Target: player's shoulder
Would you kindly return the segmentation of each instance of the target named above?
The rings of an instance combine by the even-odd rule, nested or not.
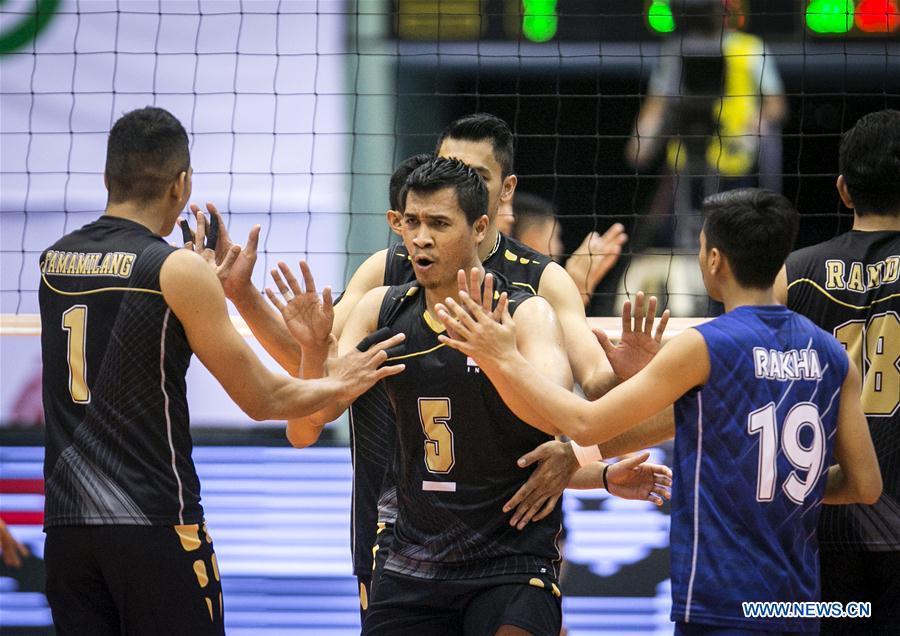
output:
[[[543,254],[512,237],[499,232],[499,239],[496,251],[496,256],[507,262],[511,262],[523,265],[545,265],[553,260],[548,256]]]
[[[533,293],[537,293],[544,272],[549,264],[553,262],[549,257],[531,248],[508,236],[498,233],[497,242],[489,257],[485,259],[484,266],[489,269],[502,274],[515,286],[521,287]]]
[[[802,266],[812,264],[817,264],[829,258],[833,258],[842,256],[846,249],[848,242],[849,234],[842,234],[822,242],[796,250],[789,255],[786,261],[786,266]]]
[[[389,325],[395,322],[401,314],[405,313],[410,306],[420,301],[423,294],[416,281],[411,281],[403,284],[379,287],[370,291],[363,300],[367,302],[367,307],[378,307],[378,327]]]
[[[384,267],[383,279],[382,284],[387,286],[405,284],[415,279],[409,252],[401,241],[391,245],[384,251],[380,259]]]

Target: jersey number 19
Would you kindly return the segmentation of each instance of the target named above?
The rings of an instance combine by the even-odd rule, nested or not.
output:
[[[782,484],[783,491],[795,503],[802,504],[809,493],[815,486],[825,466],[825,433],[816,404],[801,402],[794,405],[787,414],[782,424],[780,433],[781,441],[780,446],[785,456],[796,470],[792,470]],[[771,402],[765,406],[750,413],[748,417],[748,434],[760,436],[756,497],[759,502],[773,501],[778,476],[777,459],[779,444],[779,432],[776,417],[776,405]],[[807,428],[812,434],[808,444],[801,443],[801,433]],[[798,471],[806,471],[805,479],[799,476]]]

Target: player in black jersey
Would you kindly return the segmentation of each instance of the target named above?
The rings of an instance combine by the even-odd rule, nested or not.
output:
[[[556,536],[559,526],[559,511],[522,532],[510,527],[498,510],[525,478],[514,461],[523,452],[548,439],[548,435],[525,425],[506,409],[486,378],[462,356],[438,344],[434,304],[456,289],[456,270],[480,265],[476,251],[488,228],[486,187],[480,177],[458,160],[437,159],[417,169],[408,179],[402,228],[405,246],[412,259],[416,283],[373,289],[362,299],[344,327],[339,344],[342,350],[382,328],[408,331],[404,352],[395,358],[407,363],[409,371],[400,382],[385,384],[396,418],[398,449],[398,511],[395,540],[373,592],[363,631],[372,634],[493,634],[516,627],[534,634],[558,634],[561,610],[556,585]],[[521,344],[551,379],[571,387],[571,376],[551,308],[543,299],[516,290],[514,306],[528,325]],[[303,333],[303,377],[313,377],[328,340],[327,335],[316,348]],[[308,418],[304,425],[320,425],[335,418],[347,404],[339,403]],[[284,317],[294,332],[311,328],[297,324],[286,311]],[[283,294],[291,294],[280,278],[275,278]],[[282,310],[288,307],[270,294]]]
[[[199,481],[192,461],[185,374],[194,352],[238,405],[254,419],[286,418],[314,411],[332,400],[352,398],[403,366],[382,367],[390,341],[332,362],[328,379],[305,381],[270,373],[232,326],[200,226],[193,250],[172,248],[162,238],[172,230],[192,191],[188,136],[179,121],[163,109],[149,107],[130,112],[117,121],[110,132],[105,177],[110,196],[103,217],[61,238],[41,254],[39,299],[42,327],[43,395],[46,425],[45,480],[46,592],[58,634],[208,634],[224,632],[221,587],[215,553],[204,522]]]
[[[375,601],[365,622],[365,631],[392,633],[423,629],[459,631],[473,619],[490,635],[508,620],[543,634],[557,629],[558,606],[548,594],[535,596],[534,617],[522,606],[535,591],[521,588],[526,584],[555,592],[553,539],[558,530],[558,520],[548,519],[521,532],[510,528],[498,509],[526,477],[514,464],[519,453],[548,438],[510,416],[478,369],[437,345],[433,317],[425,308],[455,288],[455,265],[477,262],[477,242],[483,238],[488,219],[470,193],[474,186],[484,189],[480,178],[458,161],[438,159],[414,172],[407,184],[411,191],[403,216],[404,254],[412,253],[417,283],[372,290],[359,305],[342,333],[341,346],[383,327],[410,331],[405,353],[396,357],[405,360],[410,371],[402,382],[386,385],[397,417],[399,448],[397,539],[386,558],[385,570],[375,587]],[[327,299],[319,306],[309,269],[301,262],[307,290],[303,293],[283,262],[275,273],[279,289],[290,301],[286,304],[270,293],[299,342],[304,343],[303,376],[317,373],[312,362],[325,351],[331,317]],[[546,356],[546,367],[568,385],[568,364],[553,336],[555,325],[547,322],[547,307],[510,283],[503,283],[516,293],[533,330],[528,343],[536,357]],[[334,418],[345,405],[339,405],[289,426],[315,428]],[[429,614],[427,609],[440,594],[447,594],[447,603]],[[456,581],[445,585],[430,584],[418,579]],[[462,607],[477,597],[470,614]],[[280,279],[283,272],[290,286]]]
[[[511,202],[517,181],[513,168],[513,136],[507,124],[493,115],[481,113],[464,117],[450,124],[441,134],[435,152],[442,156],[455,156],[474,168],[484,178],[488,192],[488,225],[485,239],[479,247],[479,258],[489,268],[499,272],[518,287],[543,295],[554,308],[562,328],[567,352],[575,379],[589,396],[598,396],[617,382],[607,358],[587,325],[581,293],[566,271],[547,257],[498,232],[495,225],[498,205]],[[375,403],[369,402],[378,392],[369,393],[351,412],[354,461],[352,546],[354,571],[363,586],[372,569],[372,548],[378,528],[388,528],[395,511],[390,483],[373,468],[389,465],[387,456],[377,457],[388,449],[382,440],[385,427],[391,427],[389,407],[383,399]],[[266,350],[286,369],[292,372],[301,364],[302,350],[286,329],[280,316],[266,303],[252,284],[251,275],[255,260],[258,229],[254,230],[224,283],[226,293]],[[371,255],[356,271],[334,309],[333,334],[338,338],[353,309],[367,292],[382,285],[398,285],[415,279],[411,261],[401,243]],[[561,492],[579,466],[568,443],[555,446],[555,467],[545,472],[554,478],[549,484],[541,467],[526,484],[528,493],[541,493],[534,499],[523,500],[521,518],[553,509]],[[291,443],[301,448],[315,442],[322,428],[294,426],[287,429]],[[634,344],[623,351],[653,350],[661,337],[662,327],[656,333],[634,330]],[[618,375],[625,377],[636,371],[626,363],[630,356],[612,353]],[[388,222],[398,234],[401,228],[401,213],[389,210]],[[221,237],[218,257],[221,262],[231,243],[226,234]],[[365,587],[361,591],[361,608],[366,608]],[[363,461],[363,452],[374,456]],[[602,468],[595,464],[590,469],[595,472]],[[403,183],[395,178],[393,187]]]
[[[884,488],[881,498],[873,506],[853,505],[824,508],[818,530],[821,560],[822,601],[871,601],[872,619],[827,619],[822,622],[822,634],[895,634],[900,624],[900,110],[886,110],[866,115],[843,136],[840,151],[837,190],[843,203],[854,211],[853,230],[825,242],[792,253],[776,282],[776,292],[789,308],[805,315],[837,338],[847,349],[863,376],[862,401],[883,476]]]

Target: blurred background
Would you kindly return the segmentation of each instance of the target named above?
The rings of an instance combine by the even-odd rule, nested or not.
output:
[[[0,569],[0,632],[12,634],[53,633],[42,589],[42,419],[37,311],[38,255],[53,240],[97,217],[106,205],[102,178],[107,130],[123,112],[150,104],[167,108],[183,122],[191,138],[195,202],[217,202],[239,243],[255,222],[263,225],[257,287],[275,261],[308,259],[319,282],[340,290],[360,262],[392,240],[384,218],[392,168],[410,154],[432,151],[439,131],[455,117],[485,110],[506,119],[516,134],[518,189],[548,202],[556,241],[536,245],[565,264],[592,232],[603,233],[619,222],[629,236],[614,267],[589,285],[588,314],[610,317],[637,288],[656,292],[676,316],[707,316],[717,312],[702,293],[693,245],[699,197],[725,188],[757,184],[781,191],[796,204],[802,218],[798,248],[848,230],[853,218],[834,191],[840,135],[864,113],[900,105],[900,13],[897,0],[430,0],[6,0],[0,3],[0,399],[0,515],[34,554],[18,569]],[[349,553],[350,468],[346,421],[334,423],[315,449],[289,449],[280,423],[251,424],[199,364],[192,364],[188,381],[195,451],[208,519],[222,571],[229,634],[351,634],[358,631],[357,600]],[[565,619],[570,634],[669,633],[667,507],[615,500],[598,491],[566,494],[567,570],[563,583]],[[670,451],[660,448],[653,459],[664,462]]]

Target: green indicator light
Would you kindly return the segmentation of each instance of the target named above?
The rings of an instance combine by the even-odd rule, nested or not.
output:
[[[648,23],[651,29],[659,33],[670,33],[675,30],[675,25],[673,15],[668,0],[654,0],[649,7],[648,12]]]
[[[809,29],[814,32],[823,34],[834,33],[845,33],[851,30],[853,25],[855,8],[853,0],[814,0],[808,4],[806,12],[806,22]]]
[[[556,35],[558,24],[558,17],[556,12],[557,0],[523,0],[524,12],[522,27],[523,34],[529,40],[535,42],[547,42]]]

